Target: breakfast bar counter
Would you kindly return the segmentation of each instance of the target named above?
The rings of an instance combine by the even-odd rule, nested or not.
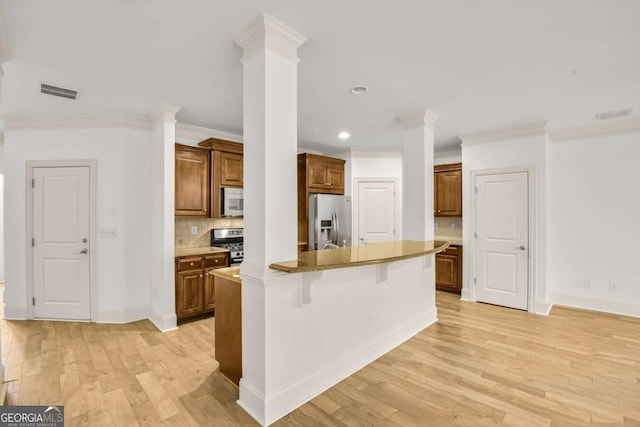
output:
[[[326,270],[392,262],[442,252],[450,245],[446,241],[423,241],[402,240],[332,249],[304,252],[299,253],[297,260],[272,263],[269,268],[289,273],[296,273]]]

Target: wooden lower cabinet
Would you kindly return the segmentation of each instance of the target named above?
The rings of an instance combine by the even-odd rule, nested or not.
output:
[[[462,283],[462,247],[458,246],[450,246],[444,251],[436,255],[436,289],[458,293],[461,293]]]
[[[211,311],[215,309],[215,290],[214,277],[209,273],[216,268],[209,268],[204,270],[204,311]]]
[[[175,296],[177,321],[180,322],[188,320],[192,320],[213,315],[215,309],[214,286],[213,277],[208,273],[213,269],[227,267],[229,264],[229,257],[227,253],[214,254],[216,255],[193,256],[176,258]]]
[[[176,282],[176,314],[179,319],[196,315],[202,313],[203,309],[203,270],[195,270],[193,271],[185,271],[177,273]]]

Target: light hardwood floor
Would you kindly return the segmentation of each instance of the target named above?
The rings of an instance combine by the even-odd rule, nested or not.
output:
[[[437,293],[439,322],[277,422],[276,426],[473,426],[496,425],[527,426],[619,425],[640,426],[640,319],[555,307],[548,318],[490,305],[461,302],[455,295]],[[255,422],[236,405],[237,391],[217,375],[213,343],[213,318],[184,325],[177,331],[161,334],[147,321],[118,325],[38,321],[2,321],[2,349],[9,389],[9,404],[65,404],[67,425],[100,425],[255,426]]]

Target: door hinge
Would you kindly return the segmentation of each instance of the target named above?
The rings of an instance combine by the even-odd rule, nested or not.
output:
[[[33,297],[32,300],[32,305],[35,306],[35,297]]]
[[[474,238],[477,239],[478,237],[478,236],[477,232],[474,232]]]
[[[475,188],[474,186],[474,190],[477,195],[478,191],[478,187],[476,186]]]
[[[477,285],[477,280],[478,279],[474,278],[474,285]]]
[[[33,179],[31,180],[32,188],[35,188],[35,179]]]
[[[36,239],[32,238],[32,247],[36,246],[35,245],[35,240]]]

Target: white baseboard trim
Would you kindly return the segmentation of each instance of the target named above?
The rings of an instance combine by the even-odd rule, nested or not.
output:
[[[263,426],[270,425],[297,408],[398,346],[421,331],[437,321],[437,310],[435,307],[394,331],[373,341],[367,345],[355,351],[336,362],[316,372],[297,383],[271,396],[263,396],[254,388],[245,382],[240,381],[240,398],[237,403]]]
[[[249,384],[241,378],[239,384],[239,399],[235,402],[242,408],[262,426],[268,425],[265,422],[264,415],[266,411],[265,397],[262,393],[255,389]]]
[[[95,322],[100,323],[114,323],[119,324],[132,322],[149,318],[149,313],[150,309],[148,305],[144,305],[122,309],[109,309],[97,310]]]
[[[548,316],[553,306],[553,303],[539,303],[539,302],[535,304],[535,308],[534,313],[538,315]]]
[[[640,304],[634,303],[601,299],[587,296],[561,293],[554,293],[552,299],[553,305],[558,305],[576,308],[596,311],[634,317],[640,317]]]
[[[468,288],[464,288],[464,286],[461,291],[461,300],[466,301],[470,301],[470,293]]]
[[[166,332],[177,329],[177,317],[174,313],[166,315],[161,315],[155,312],[153,309],[149,308],[149,320],[162,332]]]
[[[8,320],[27,320],[27,306],[13,306],[5,305],[4,314],[4,318]]]

